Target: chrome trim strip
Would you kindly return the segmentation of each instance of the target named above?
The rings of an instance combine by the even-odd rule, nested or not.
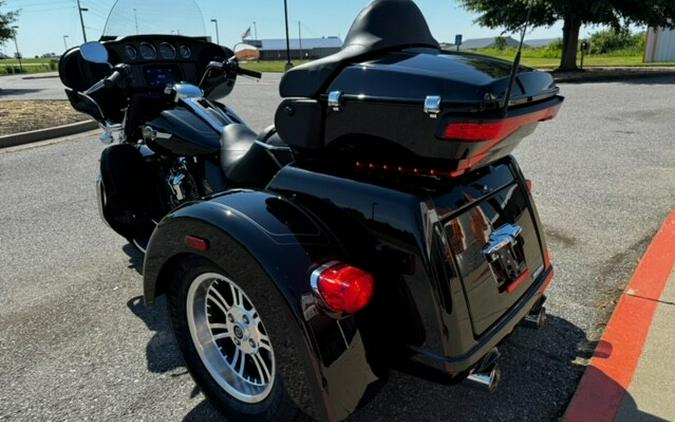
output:
[[[254,143],[263,148],[268,156],[272,159],[279,168],[279,169],[283,168],[283,167],[277,158],[274,154],[274,151],[284,149],[282,150],[287,150],[284,148],[280,147],[276,147],[268,145],[258,140],[257,139]]]
[[[340,332],[342,338],[344,342],[345,348],[348,350],[350,347],[350,345],[346,338],[346,336],[340,323],[340,320],[335,320],[336,323]]]
[[[147,250],[145,248],[141,247],[137,240],[136,239],[132,239],[132,242],[136,248],[144,254],[146,254]]]
[[[268,150],[273,151],[292,151],[290,147],[271,145],[267,144],[259,140],[256,140],[255,143]]]
[[[167,86],[167,89],[165,91],[168,95],[172,89],[175,93],[175,97],[174,101],[179,102],[180,100],[184,100],[194,98],[204,98],[204,91],[200,88],[192,84],[186,83],[178,83],[171,86]]]
[[[224,133],[224,127],[231,122],[227,116],[218,109],[214,107],[205,98],[188,98],[181,101],[192,111],[202,119],[221,135]],[[202,101],[206,102],[210,106],[209,108],[205,107],[201,104]]]
[[[543,271],[544,270],[544,266],[542,265],[540,265],[534,272],[532,276],[533,280],[537,280]]]

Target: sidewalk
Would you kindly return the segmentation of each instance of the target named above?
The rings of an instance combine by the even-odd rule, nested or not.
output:
[[[645,421],[675,421],[675,315],[675,209],[654,238],[638,266],[632,279],[621,298],[594,353],[593,357],[564,416],[564,420],[569,422],[594,421],[618,421],[622,422]]]
[[[653,322],[635,374],[616,416],[616,421],[626,422],[643,421],[649,420],[654,421],[660,419],[671,421],[675,420],[675,366],[673,360],[675,356],[675,271],[672,271],[667,286],[658,304]]]

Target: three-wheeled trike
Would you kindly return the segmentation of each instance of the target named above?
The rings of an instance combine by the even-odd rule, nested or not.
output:
[[[328,421],[343,420],[374,396],[393,369],[443,381],[465,381],[493,390],[499,377],[497,348],[518,325],[542,326],[545,317],[544,294],[554,272],[529,186],[511,152],[541,122],[554,118],[563,100],[550,74],[475,54],[442,51],[417,7],[411,0],[375,0],[358,15],[339,52],[294,68],[283,75],[274,126],[257,134],[223,101],[240,75],[260,78],[260,74],[246,69],[244,62],[260,56],[255,46],[241,45],[231,50],[190,34],[126,35],[122,0],[110,15],[106,35],[99,41],[66,51],[58,67],[72,105],[100,122],[108,145],[102,153],[97,187],[101,215],[108,225],[144,252],[144,294],[148,306],[165,294],[176,339],[192,377],[216,407],[232,421],[290,421],[302,416]]]

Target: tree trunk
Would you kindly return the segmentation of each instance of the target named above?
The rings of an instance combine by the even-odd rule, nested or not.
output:
[[[574,18],[567,17],[564,21],[563,32],[563,47],[561,61],[559,70],[564,71],[569,71],[578,70],[577,63],[577,53],[580,29],[581,27],[581,22]]]

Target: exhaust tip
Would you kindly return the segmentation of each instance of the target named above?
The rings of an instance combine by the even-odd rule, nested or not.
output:
[[[537,310],[532,312],[525,317],[522,322],[522,325],[527,328],[536,329],[540,329],[544,327],[546,322],[546,308],[542,306],[542,307]]]
[[[498,366],[497,361],[500,356],[499,350],[495,348],[488,353],[487,353],[476,367],[471,372],[467,377],[464,382],[469,387],[484,391],[491,393],[495,391],[501,380],[501,370]]]
[[[465,383],[468,386],[472,388],[491,393],[496,390],[501,380],[501,370],[496,363],[492,363],[489,367],[473,372],[466,378]]]

